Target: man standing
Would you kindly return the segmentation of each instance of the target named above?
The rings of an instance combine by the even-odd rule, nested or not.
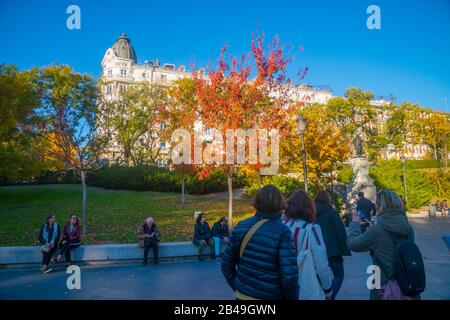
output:
[[[364,193],[359,191],[358,195],[358,199],[356,207],[356,211],[360,216],[362,221],[367,223],[362,225],[362,232],[364,232],[366,228],[369,224],[372,219],[372,215],[376,214],[375,213],[375,205],[369,200],[364,197]]]

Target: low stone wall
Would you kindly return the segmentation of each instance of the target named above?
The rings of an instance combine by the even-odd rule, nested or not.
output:
[[[72,251],[73,262],[105,261],[126,260],[143,259],[143,249],[136,244],[103,244],[101,245],[82,245],[78,248]],[[0,247],[0,265],[25,264],[30,264],[41,263],[42,255],[40,251],[40,246],[17,246],[15,247]],[[190,242],[171,242],[169,243],[160,243],[159,257],[165,259],[169,259],[194,257],[198,255],[198,249]],[[210,254],[210,247],[205,247],[203,253],[206,255]],[[152,258],[152,251],[150,250],[149,258]],[[224,246],[223,244],[220,249],[223,253]]]

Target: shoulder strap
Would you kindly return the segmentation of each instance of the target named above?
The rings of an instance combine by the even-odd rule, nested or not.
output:
[[[254,234],[260,226],[264,224],[266,222],[270,220],[268,219],[262,219],[260,220],[252,226],[245,236],[241,244],[240,249],[240,257],[242,257],[244,251],[249,241]]]

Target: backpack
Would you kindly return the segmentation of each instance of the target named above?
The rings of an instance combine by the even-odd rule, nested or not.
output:
[[[422,255],[416,244],[412,240],[401,238],[386,230],[393,240],[396,246],[395,265],[397,282],[402,292],[406,296],[414,296],[422,293],[425,289],[426,283],[426,279],[424,265]]]

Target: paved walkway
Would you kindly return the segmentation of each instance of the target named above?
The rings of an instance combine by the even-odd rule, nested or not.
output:
[[[129,264],[90,266],[82,267],[81,280],[81,290],[68,290],[66,286],[67,275],[64,268],[57,269],[46,275],[42,275],[37,270],[28,268],[0,270],[0,299],[158,299],[234,299],[233,293],[224,280],[220,270],[220,264],[214,261],[182,261],[163,263],[158,266],[150,265],[145,267],[137,264]],[[434,219],[422,218],[410,218],[416,232],[417,243],[425,257],[427,276],[427,289],[423,296],[424,299],[445,299],[450,300],[450,255],[441,238],[443,234],[450,233],[450,217],[443,218],[439,217]],[[367,299],[368,293],[366,286],[366,267],[371,264],[368,253],[364,253],[345,258],[345,280],[337,299]]]

